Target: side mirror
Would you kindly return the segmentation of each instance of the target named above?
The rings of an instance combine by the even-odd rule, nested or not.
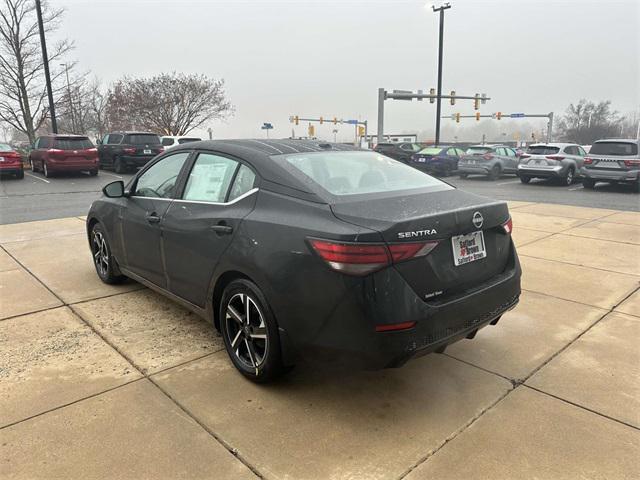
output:
[[[125,196],[124,182],[120,180],[107,184],[103,187],[102,191],[105,196],[109,198],[120,198]]]

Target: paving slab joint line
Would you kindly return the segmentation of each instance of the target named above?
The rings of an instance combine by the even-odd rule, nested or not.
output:
[[[605,311],[608,308],[586,303],[577,300],[564,298],[558,296],[543,292],[526,288],[521,288],[522,291],[532,293],[539,295],[545,296],[559,300],[585,306],[596,309]],[[627,299],[629,294],[634,293],[640,286],[640,279],[638,279],[637,285],[632,288],[629,293],[625,293],[624,299]],[[621,275],[631,275],[629,274],[624,274],[617,272]],[[587,268],[592,268],[590,267],[584,267]],[[554,261],[553,259],[549,261]]]
[[[640,427],[630,424],[622,420],[615,418],[603,413],[573,402],[540,389],[534,386],[524,384],[523,386],[527,388],[535,391],[539,393],[553,398],[578,408],[583,409],[599,416],[603,417],[607,419],[621,424],[634,429],[635,430],[640,431]]]
[[[234,447],[227,442],[220,436],[207,426],[204,422],[200,421],[197,417],[185,407],[167,391],[162,388],[151,376],[146,378],[159,390],[166,396],[187,415],[217,441],[228,451],[259,478],[264,479],[264,475],[254,466]]]
[[[516,389],[511,387],[494,402],[479,412],[478,414],[465,424],[446,438],[442,443],[431,450],[422,458],[398,477],[398,480],[402,480],[439,451],[446,445],[470,427],[486,413],[492,409],[512,392]]]
[[[229,445],[202,422],[178,402],[167,392],[163,389],[148,375],[144,373],[143,369],[139,366],[123,352],[101,334],[71,305],[67,303],[54,292],[17,259],[9,252],[0,245],[1,250],[2,249],[61,302],[67,307],[86,325],[101,339],[128,362],[131,366],[137,370],[144,379],[148,379],[155,387],[195,422],[201,427],[231,454],[235,457],[257,476],[262,479],[265,477],[252,465],[246,461],[242,455],[234,448]],[[56,407],[52,411],[63,407]],[[100,392],[98,395],[105,392]]]
[[[533,258],[542,260],[555,262],[567,265],[571,265],[601,271],[618,274],[628,275],[633,276],[640,277],[640,274],[629,273],[602,268],[581,264],[574,263],[555,259],[551,259],[532,255],[518,253],[519,257]],[[549,238],[550,237],[546,237],[542,240]],[[606,239],[602,241],[607,241]]]

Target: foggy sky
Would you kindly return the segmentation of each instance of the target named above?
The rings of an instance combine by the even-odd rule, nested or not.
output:
[[[273,122],[272,138],[291,135],[290,115],[369,119],[370,130],[375,134],[378,86],[390,89],[425,90],[436,86],[438,16],[425,7],[426,1],[282,1],[50,0],[53,5],[67,8],[59,34],[76,41],[73,56],[80,70],[89,70],[107,83],[125,75],[151,75],[166,71],[201,73],[225,80],[228,96],[235,108],[235,115],[225,122],[212,122],[214,138],[262,137],[261,123]],[[486,92],[493,100],[480,108],[481,113],[503,112],[558,113],[581,98],[612,101],[614,109],[626,113],[640,107],[640,1],[451,0],[452,8],[446,12],[443,89],[465,95]],[[435,106],[425,102],[387,101],[384,133],[421,132],[424,140],[433,138]],[[443,120],[445,139],[465,135],[476,122],[470,119],[458,126],[450,120]],[[443,102],[443,114],[474,112],[470,101],[452,107]],[[353,126],[340,126],[338,140],[353,139]],[[333,126],[322,126],[316,131],[319,137],[331,138]],[[501,128],[510,131],[523,125],[504,119]],[[298,126],[295,135],[306,135],[306,126]],[[531,121],[531,128],[544,125]]]

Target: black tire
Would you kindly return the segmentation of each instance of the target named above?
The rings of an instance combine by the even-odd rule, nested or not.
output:
[[[586,189],[594,190],[596,182],[592,179],[588,178],[583,178],[582,183],[583,187]]]
[[[529,184],[532,178],[528,176],[524,175],[520,175],[522,176],[519,176],[521,183],[525,184]]]
[[[115,261],[111,255],[111,251],[106,236],[102,227],[98,222],[92,228],[90,236],[90,243],[92,256],[97,274],[102,281],[107,284],[115,284],[122,283],[126,278],[119,270]]]
[[[29,160],[32,172],[37,172],[37,168],[36,170],[35,165],[32,159],[30,158]]]
[[[464,179],[468,178],[468,174],[466,173],[459,173],[458,175],[460,179]]]
[[[94,170],[89,171],[89,175],[92,176],[97,176],[98,174],[98,169],[94,169]]]
[[[561,182],[563,185],[568,186],[572,185],[575,179],[575,170],[571,167],[567,170],[567,174],[563,177],[561,178]]]
[[[633,186],[633,189],[635,193],[640,193],[640,177],[635,183]]]
[[[495,180],[499,179],[502,172],[499,164],[495,164],[491,169],[488,176],[491,180]]]
[[[22,170],[20,171],[16,174],[16,178],[19,179],[23,179],[24,177],[24,171]]]
[[[53,177],[53,174],[48,168],[46,161],[44,161],[43,164],[43,171],[44,175],[46,178],[50,178]]]
[[[126,168],[125,167],[122,162],[122,160],[118,157],[116,157],[113,164],[114,168],[114,172],[120,174],[125,173]]]
[[[253,282],[243,279],[239,279],[231,282],[224,290],[219,309],[220,328],[227,352],[234,366],[246,377],[255,383],[267,383],[282,375],[286,371],[283,367],[277,322],[262,292]],[[247,323],[247,302],[249,306],[249,319]]]

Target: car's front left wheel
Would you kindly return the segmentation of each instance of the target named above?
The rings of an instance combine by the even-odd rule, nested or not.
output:
[[[127,277],[121,274],[111,254],[111,250],[109,246],[107,238],[101,225],[97,223],[92,227],[91,234],[91,250],[96,271],[99,277],[104,283],[111,284],[115,284],[123,282]]]
[[[282,361],[278,329],[275,318],[262,292],[253,282],[243,279],[238,279],[230,283],[224,290],[219,310],[220,328],[226,349],[234,365],[244,376],[257,383],[266,383],[280,376],[284,371]]]

